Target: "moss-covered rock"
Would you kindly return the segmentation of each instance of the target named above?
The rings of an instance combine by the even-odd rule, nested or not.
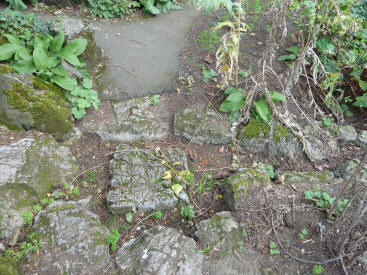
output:
[[[46,83],[40,79],[29,75],[6,73],[0,73],[0,124],[3,124],[11,129],[35,129],[52,134],[58,140],[62,140],[68,138],[72,135],[73,124],[73,120],[70,107],[65,98],[64,93],[60,88],[52,84]]]
[[[231,125],[226,119],[222,120],[215,111],[211,108],[207,106],[203,105],[197,105],[188,107],[181,111],[176,113],[174,121],[174,134],[177,136],[182,136],[196,143],[229,144],[232,140]]]
[[[76,202],[64,201],[57,201],[53,203],[46,209],[41,211],[35,219],[32,231],[37,232],[40,239],[44,244],[38,255],[34,254],[31,255],[29,261],[33,268],[33,273],[41,274],[115,274],[110,262],[109,250],[109,246],[107,242],[108,230],[100,222],[98,216],[89,210],[90,202],[90,197]]]
[[[261,153],[268,152],[269,141],[272,140],[274,147],[271,154],[275,155],[284,156],[291,158],[295,158],[302,150],[297,138],[286,128],[280,123],[276,121],[275,125],[272,138],[270,140],[270,126],[260,121],[255,119],[251,119],[247,125],[242,129],[238,137],[239,144],[245,149],[250,152]]]
[[[236,211],[240,208],[248,208],[249,204],[247,200],[249,193],[256,195],[256,192],[254,192],[257,188],[268,182],[270,182],[270,178],[267,176],[254,169],[248,168],[243,168],[242,172],[235,174],[226,180],[222,186],[225,201],[227,205],[232,211]]]
[[[19,275],[16,262],[11,259],[11,258],[4,256],[0,256],[0,274],[5,275]]]
[[[284,180],[284,184],[289,185],[294,185],[297,189],[298,191],[303,192],[307,190],[313,190],[317,187],[316,186],[325,184],[333,180],[334,176],[332,172],[328,171],[313,171],[301,172],[286,171],[282,172],[279,172],[279,176],[283,178]]]
[[[33,205],[37,204],[55,185],[63,185],[76,171],[76,164],[75,159],[70,152],[67,147],[59,146],[57,142],[51,138],[41,141],[37,141],[33,139],[24,139],[16,143],[6,146],[0,146],[0,154],[2,158],[0,165],[0,196],[0,215],[2,218],[0,221],[0,239],[7,238],[13,238],[25,223],[21,214],[27,211],[31,211]]]

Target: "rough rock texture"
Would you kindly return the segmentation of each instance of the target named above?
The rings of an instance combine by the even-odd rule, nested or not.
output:
[[[23,218],[19,215],[28,210],[50,191],[53,186],[65,184],[67,178],[73,175],[76,171],[76,166],[75,159],[66,147],[59,146],[55,140],[51,139],[47,139],[43,141],[37,141],[28,138],[7,146],[0,146],[0,154],[1,158],[0,167],[0,203],[0,239],[5,238],[13,238],[24,224]]]
[[[239,225],[230,212],[221,212],[214,215],[209,219],[202,221],[196,225],[197,230],[195,234],[202,246],[205,247],[210,246],[212,250],[210,252],[204,259],[203,270],[203,274],[220,275],[224,274],[228,275],[249,274],[260,274],[261,265],[257,260],[261,257],[261,253],[254,250],[242,240],[241,229]]]
[[[335,176],[344,178],[345,179],[349,179],[352,175],[359,164],[361,160],[355,159],[351,160],[348,160],[343,164],[335,171],[334,172]],[[361,169],[357,177],[355,177],[355,181],[365,184],[367,183],[367,164],[364,164]]]
[[[266,124],[254,119],[251,119],[248,124],[241,131],[238,137],[239,144],[247,151],[257,153],[261,153],[268,152],[270,129],[270,127]],[[288,157],[294,159],[303,151],[297,138],[293,135],[283,126],[277,122],[274,128],[273,137],[273,147],[271,153],[272,155]]]
[[[345,125],[343,126],[339,126],[337,132],[338,142],[342,144],[348,143],[355,142],[357,138],[357,133],[355,129],[352,125]]]
[[[41,2],[45,3],[48,6],[55,6],[60,8],[64,8],[70,6],[72,6],[74,2],[71,0],[42,0]]]
[[[139,211],[148,212],[157,209],[161,210],[175,207],[178,202],[178,199],[170,188],[171,184],[171,180],[162,180],[162,176],[166,172],[166,168],[161,164],[161,160],[156,158],[154,152],[149,150],[141,151],[126,145],[121,145],[116,147],[117,152],[115,153],[110,163],[110,173],[111,177],[110,186],[110,190],[107,196],[107,202],[109,210],[114,214],[121,214],[133,211]],[[170,149],[161,150],[165,157],[163,157],[171,166],[174,161],[180,162],[182,167],[175,168],[179,171],[187,169],[187,160],[185,155],[180,149]],[[188,203],[188,196],[182,191],[179,197]]]
[[[323,184],[325,184],[333,180],[334,176],[332,172],[328,171],[316,171],[300,172],[296,172],[286,171],[284,172],[279,172],[279,176],[283,176],[284,178],[284,184],[289,185],[294,185],[297,189],[298,191],[303,192],[307,190],[314,190],[316,186]]]
[[[0,256],[0,274],[5,275],[18,275],[19,273],[17,267],[17,263],[15,262],[11,259],[5,256]]]
[[[119,250],[116,257],[116,264],[119,274],[139,274],[164,275],[168,274],[183,275],[197,275],[201,274],[203,255],[199,252],[194,240],[185,236],[174,229],[161,226],[157,226],[141,233],[138,237],[131,240],[124,244]]]
[[[51,84],[47,84],[39,79],[29,75],[8,73],[9,74],[0,74],[0,124],[3,124],[10,129],[23,129],[27,130],[31,128],[52,134],[58,140],[66,139],[71,137],[73,133],[73,120],[70,107],[65,98],[63,91],[59,88]]]
[[[196,143],[200,143],[225,144],[232,142],[231,126],[227,119],[222,120],[214,110],[209,107],[202,105],[188,107],[181,111],[176,113],[174,123],[174,134],[177,136],[182,136],[189,140],[191,140]]]
[[[358,134],[356,141],[355,142],[356,145],[365,149],[367,148],[367,131],[363,130]]]
[[[124,142],[140,140],[153,140],[163,138],[167,133],[169,125],[167,105],[162,102],[156,106],[152,106],[150,97],[147,97],[140,100],[130,100],[112,105],[113,109],[113,114],[108,121],[99,121],[88,123],[84,123],[82,126],[82,131],[86,133],[98,134],[102,139],[107,140]]]
[[[29,263],[33,271],[27,271],[27,274],[76,274],[113,274],[111,268],[108,244],[106,240],[108,235],[108,230],[101,225],[97,215],[93,213],[88,209],[89,198],[75,202],[70,202],[58,201],[51,204],[47,209],[42,211],[37,215],[32,229],[44,244],[39,254],[32,254]]]
[[[251,199],[260,201],[263,200],[262,195],[258,192],[255,191],[264,184],[270,181],[269,177],[265,175],[254,169],[248,168],[243,168],[242,172],[233,175],[225,181],[222,187],[223,194],[227,205],[230,210],[235,211],[241,208],[251,208],[251,202],[246,199],[251,193]]]

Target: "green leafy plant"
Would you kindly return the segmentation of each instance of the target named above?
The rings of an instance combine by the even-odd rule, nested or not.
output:
[[[97,92],[92,89],[93,84],[90,78],[86,75],[82,76],[79,72],[80,77],[82,78],[81,85],[79,85],[75,75],[79,75],[73,66],[81,70],[86,65],[77,58],[84,52],[88,40],[80,38],[72,40],[63,47],[64,41],[64,32],[59,32],[55,37],[37,34],[30,44],[25,45],[15,36],[8,34],[4,35],[9,42],[0,46],[0,61],[9,60],[12,67],[19,73],[34,73],[43,80],[52,82],[67,91],[65,95],[72,105],[71,111],[75,118],[79,119],[85,116],[86,112],[86,108],[93,107],[97,109],[100,103]],[[70,69],[68,71],[65,66]]]
[[[181,216],[186,219],[189,220],[191,220],[195,215],[194,207],[193,205],[190,205],[186,206],[182,206],[181,209]]]
[[[205,192],[211,191],[214,185],[217,184],[217,180],[215,179],[209,174],[204,173],[201,178],[201,179],[197,188],[197,195],[200,200],[202,194]]]
[[[308,231],[306,229],[302,229],[298,234],[298,238],[301,240],[304,240],[306,235],[308,234]]]
[[[242,230],[241,233],[242,237],[247,237],[248,235],[248,234],[247,230],[245,226],[242,226]]]
[[[155,212],[154,211],[154,215],[152,217],[156,219],[161,219],[163,215],[161,211],[160,210]]]
[[[212,250],[212,248],[208,243],[207,246],[203,249],[198,251],[204,254],[209,255]]]
[[[219,108],[220,111],[224,112],[229,113],[229,121],[233,123],[241,116],[241,111],[247,95],[242,89],[237,89],[233,87],[229,87],[223,92],[229,96],[222,102],[222,103]]]
[[[273,241],[271,241],[269,247],[269,251],[271,256],[272,255],[280,254],[280,250],[278,249],[277,248],[277,244]]]
[[[290,47],[286,49],[286,50],[291,53],[290,54],[281,56],[278,58],[278,61],[290,61],[288,60],[292,61],[296,59],[299,55],[299,50],[298,46],[293,46],[291,47]]]
[[[32,206],[32,209],[37,213],[41,211],[42,210],[42,206],[39,204],[35,204],[37,205]]]
[[[33,216],[32,212],[28,211],[27,211],[21,214],[22,219],[23,217],[24,222],[28,224],[28,225],[32,225],[33,220]]]
[[[78,186],[74,186],[67,183],[66,184],[65,182],[64,187],[66,191],[66,198],[70,198],[73,199],[78,196],[80,195],[80,191]]]
[[[270,164],[266,165],[264,165],[259,168],[271,179],[274,179],[275,177],[274,167]]]
[[[154,106],[158,105],[160,100],[160,95],[158,94],[154,95],[153,94],[150,98],[150,104]]]
[[[143,7],[143,11],[148,14],[155,15],[162,13],[167,13],[171,11],[171,10],[175,10],[182,9],[182,6],[171,0],[140,0],[140,4],[141,3]]]
[[[22,0],[5,0],[9,3],[9,7],[12,9],[17,10],[26,10],[27,8],[27,7]]]
[[[126,213],[125,216],[126,221],[131,224],[134,220],[134,213],[130,212],[128,213]]]
[[[318,207],[327,209],[328,207],[329,209],[335,200],[335,197],[331,197],[327,192],[323,191],[322,192],[319,188],[315,191],[313,191],[309,190],[304,192],[305,196],[305,199],[311,200],[315,202]],[[339,202],[336,212],[339,215],[343,213],[345,207],[348,203],[347,199],[342,200],[344,201]]]
[[[114,252],[117,248],[117,244],[120,237],[120,234],[117,228],[113,228],[109,234],[107,238],[107,243],[111,245],[111,248]]]
[[[30,253],[35,252],[35,253],[40,251],[39,250],[43,247],[44,243],[43,242],[38,240],[35,232],[31,232],[27,237],[27,241],[21,243],[18,249],[10,250],[12,249],[7,249],[5,253],[7,257],[12,257],[15,261],[20,262],[24,261]]]
[[[212,69],[209,69],[203,68],[202,72],[203,80],[206,84],[207,83],[210,81],[217,82],[217,78],[215,78],[219,75]]]
[[[269,123],[272,119],[272,115],[267,103],[265,97],[262,97],[258,100],[253,102],[255,109],[253,112],[254,117],[259,120],[263,121],[265,123]],[[271,99],[275,104],[281,101],[285,101],[285,99],[284,95],[276,91],[269,91],[269,95]]]
[[[333,126],[332,125],[334,122],[334,118],[331,117],[331,118],[324,116],[323,118],[322,116],[322,121],[324,126],[327,127]]]
[[[89,10],[92,16],[106,18],[123,17],[124,15],[128,15],[136,11],[141,5],[140,1],[117,0],[88,0]]]
[[[52,198],[45,198],[41,200],[41,203],[44,205],[48,205],[54,202],[54,199]]]
[[[322,274],[323,270],[323,267],[320,265],[314,265],[313,268],[313,272],[312,270],[313,274]]]

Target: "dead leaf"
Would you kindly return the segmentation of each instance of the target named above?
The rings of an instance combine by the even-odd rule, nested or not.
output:
[[[209,64],[212,64],[214,61],[212,56],[210,53],[205,57],[204,61]]]

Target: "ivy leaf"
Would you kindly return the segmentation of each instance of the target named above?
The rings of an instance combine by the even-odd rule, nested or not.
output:
[[[175,185],[171,185],[173,186],[171,187],[176,196],[178,197],[183,188],[184,187],[180,184],[173,184]]]
[[[223,112],[230,112],[237,111],[241,109],[246,99],[246,96],[241,93],[237,91],[238,92],[231,93],[220,106],[219,110]]]

